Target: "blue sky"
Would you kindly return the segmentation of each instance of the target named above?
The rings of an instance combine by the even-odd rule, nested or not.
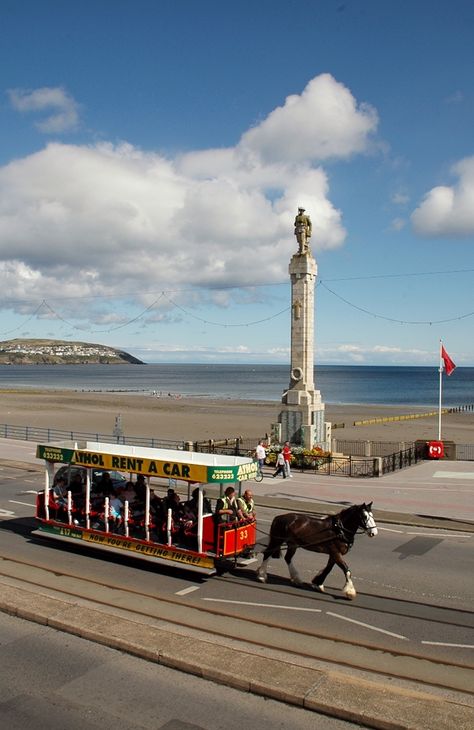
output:
[[[474,5],[467,1],[383,0],[320,1],[240,0],[234,3],[210,0],[85,0],[81,3],[53,0],[0,0],[0,339],[42,337],[99,342],[125,349],[148,362],[289,362],[289,260],[297,248],[292,225],[297,206],[304,204],[313,221],[312,248],[319,266],[316,294],[316,362],[327,364],[437,365],[440,338],[457,365],[474,366],[474,134]]]

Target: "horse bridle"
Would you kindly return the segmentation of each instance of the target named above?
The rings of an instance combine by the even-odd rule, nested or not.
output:
[[[354,532],[345,528],[340,519],[333,518],[333,528],[349,547],[353,546],[355,535],[364,533],[371,529],[369,525],[369,519],[371,515],[371,511],[364,508],[362,512],[364,516],[364,522],[361,521]]]

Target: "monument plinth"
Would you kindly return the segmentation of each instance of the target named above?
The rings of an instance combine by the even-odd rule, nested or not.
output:
[[[317,265],[310,248],[311,224],[309,216],[304,215],[304,209],[300,209],[295,221],[295,232],[300,250],[292,256],[289,266],[289,272],[291,280],[291,364],[289,389],[282,395],[282,408],[279,418],[281,429],[281,442],[288,441],[311,448],[314,444],[326,441],[324,417],[324,405],[321,401],[320,391],[315,390],[314,377],[314,297],[317,269]]]

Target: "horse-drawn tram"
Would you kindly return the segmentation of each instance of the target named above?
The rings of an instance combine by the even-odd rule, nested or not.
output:
[[[256,521],[253,513],[246,515],[239,510],[221,510],[228,513],[219,516],[212,513],[210,500],[205,496],[205,485],[219,486],[221,495],[225,487],[233,486],[239,493],[242,482],[255,478],[258,466],[251,458],[181,451],[135,447],[130,445],[72,441],[37,445],[36,457],[45,461],[45,489],[37,494],[36,515],[39,525],[36,534],[58,540],[80,543],[111,552],[130,555],[160,564],[181,566],[187,570],[213,575],[225,561],[243,559],[252,551],[256,541]],[[187,486],[188,500],[183,502],[174,488],[181,482]],[[149,484],[153,477],[153,489]]]

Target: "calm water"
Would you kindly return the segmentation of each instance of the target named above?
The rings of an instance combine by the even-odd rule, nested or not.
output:
[[[230,365],[148,364],[144,365],[67,365],[0,366],[0,388],[39,388],[109,391],[151,392],[229,399],[271,400],[279,401],[289,382],[289,365]],[[323,402],[334,404],[372,404],[437,406],[439,395],[439,375],[437,367],[332,366],[319,366],[315,371],[316,388],[320,390]],[[457,368],[450,377],[443,376],[443,406],[454,406],[474,403],[474,368]]]

